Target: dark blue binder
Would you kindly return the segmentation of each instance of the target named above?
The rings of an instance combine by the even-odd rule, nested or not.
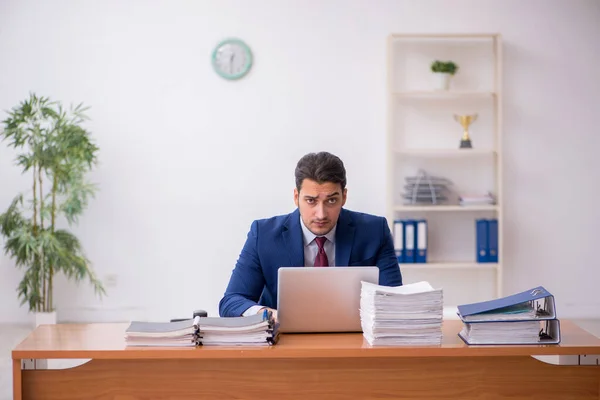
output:
[[[416,234],[415,236],[416,240],[415,251],[415,263],[426,263],[427,261],[428,232],[428,227],[426,219],[415,220],[416,228]]]
[[[404,220],[394,220],[393,231],[394,248],[396,256],[398,263],[403,263],[404,261],[405,238],[404,233]]]
[[[405,240],[404,257],[403,259],[404,263],[415,263],[416,235],[416,226],[415,221],[411,219],[406,219],[408,220],[404,220],[404,236]]]
[[[476,219],[476,261],[479,263],[485,263],[489,262],[489,255],[488,248],[489,250],[488,233],[488,229],[489,224],[488,220],[484,219]]]
[[[516,321],[535,320],[548,320],[556,318],[555,303],[554,296],[550,293],[542,286],[538,286],[529,290],[497,299],[482,302],[460,305],[458,307],[458,316],[465,322]]]
[[[494,263],[498,262],[498,219],[490,219],[488,222],[488,258],[489,262]]]

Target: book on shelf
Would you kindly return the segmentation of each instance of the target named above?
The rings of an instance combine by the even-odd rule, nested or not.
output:
[[[492,205],[496,203],[496,199],[490,191],[485,193],[473,193],[459,194],[458,199],[460,205],[465,206],[473,206],[488,205]]]
[[[135,321],[131,322],[125,333],[126,342],[128,346],[188,347],[203,346],[266,346],[276,344],[278,337],[277,325],[271,311],[265,309],[262,313],[248,316],[234,317],[200,317],[174,322],[155,322]]]

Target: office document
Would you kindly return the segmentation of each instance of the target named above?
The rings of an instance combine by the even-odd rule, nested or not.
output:
[[[362,281],[361,286],[360,317],[363,334],[369,344],[374,346],[397,345],[441,345],[442,337],[441,325],[443,318],[443,289],[435,289],[427,282],[421,282],[395,287],[384,286]]]

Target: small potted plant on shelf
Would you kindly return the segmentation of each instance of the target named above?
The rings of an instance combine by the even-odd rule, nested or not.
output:
[[[438,89],[443,90],[448,90],[450,85],[450,80],[453,75],[457,72],[459,68],[457,64],[452,61],[445,61],[435,60],[431,65],[431,70],[438,78]]]
[[[55,276],[60,273],[77,282],[87,278],[98,294],[105,294],[102,283],[97,279],[84,253],[82,244],[74,234],[59,225],[64,221],[70,225],[77,222],[95,191],[96,187],[86,181],[85,175],[95,166],[98,148],[91,140],[90,133],[80,125],[86,118],[84,108],[80,105],[68,112],[57,102],[32,94],[8,113],[8,118],[3,121],[4,129],[0,136],[19,152],[16,163],[30,178],[31,188],[25,193],[18,193],[4,213],[0,214],[0,234],[4,239],[4,250],[24,272],[17,289],[21,304],[28,304],[29,311],[35,315],[35,325],[56,323],[56,313],[53,294]]]

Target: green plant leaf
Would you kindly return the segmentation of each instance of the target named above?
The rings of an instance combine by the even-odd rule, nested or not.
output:
[[[448,73],[452,75],[453,75],[457,72],[459,68],[457,64],[452,61],[446,61],[434,60],[436,61],[432,62],[431,67],[432,72],[441,73]]]
[[[0,232],[5,239],[4,250],[14,261],[17,267],[25,271],[17,289],[23,304],[27,303],[31,311],[52,311],[53,276],[57,273],[64,273],[68,278],[78,282],[87,279],[98,294],[105,294],[104,289],[94,273],[78,239],[72,234],[56,225],[63,215],[68,224],[76,223],[98,188],[86,180],[86,175],[97,163],[98,147],[93,143],[90,132],[80,125],[89,119],[85,112],[89,109],[81,103],[67,110],[59,103],[30,92],[29,97],[7,112],[7,117],[3,122],[4,128],[0,133],[1,140],[20,151],[14,163],[21,168],[23,174],[30,174],[33,182],[31,193],[17,195],[6,211],[0,215]]]

